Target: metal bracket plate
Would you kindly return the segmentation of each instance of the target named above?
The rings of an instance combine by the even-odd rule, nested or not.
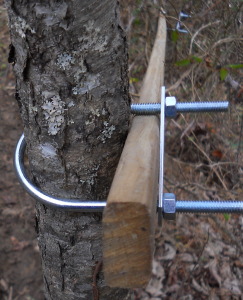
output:
[[[164,163],[164,146],[165,122],[165,88],[163,85],[161,88],[161,96],[160,115],[160,157],[159,175],[159,193],[158,210],[159,224],[163,223],[162,222],[163,201],[163,187]]]

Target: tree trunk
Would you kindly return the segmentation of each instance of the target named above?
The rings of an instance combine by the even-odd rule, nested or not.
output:
[[[106,199],[120,154],[125,140],[129,124],[129,102],[127,68],[127,46],[124,34],[120,26],[117,13],[118,5],[116,0],[97,1],[93,0],[38,1],[30,0],[6,0],[12,42],[9,61],[13,63],[16,76],[16,98],[19,104],[23,122],[32,179],[42,190],[54,196],[92,200]],[[51,208],[37,203],[37,225],[39,244],[41,250],[46,299],[56,300],[69,299],[97,299],[97,289],[94,283],[96,275],[95,267],[101,260],[101,214],[69,212]],[[97,282],[101,299],[108,300],[125,299],[128,290],[106,288],[102,273],[98,275]]]

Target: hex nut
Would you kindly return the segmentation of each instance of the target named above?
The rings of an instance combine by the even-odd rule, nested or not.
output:
[[[166,97],[165,102],[165,116],[170,118],[174,118],[177,114],[176,105],[176,98],[173,96],[168,96],[170,97]]]
[[[175,194],[171,193],[164,193],[163,198],[163,217],[168,220],[175,220],[176,216],[176,198]]]

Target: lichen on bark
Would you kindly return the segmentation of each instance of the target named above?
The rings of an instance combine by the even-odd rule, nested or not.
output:
[[[33,181],[44,191],[54,196],[92,200],[106,199],[109,189],[125,140],[129,124],[129,101],[127,67],[127,47],[125,35],[119,23],[118,10],[118,1],[112,0],[97,1],[93,0],[38,1],[30,0],[6,0],[9,18],[12,47],[14,55],[14,69],[16,76],[16,95],[24,125],[24,131],[27,143],[29,161]],[[78,213],[68,213],[37,204],[37,215],[39,240],[42,256],[47,299],[92,299],[92,271],[95,263],[101,259],[101,216]],[[99,279],[102,299],[122,299],[127,292],[123,290],[111,291],[105,285],[102,275]]]

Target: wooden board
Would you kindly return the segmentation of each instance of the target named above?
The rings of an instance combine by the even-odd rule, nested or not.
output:
[[[159,116],[136,116],[133,120],[116,172],[109,194],[106,207],[103,216],[103,262],[105,279],[107,284],[112,287],[133,288],[146,286],[151,277],[152,262],[154,250],[154,237],[155,225],[157,221],[156,212],[158,189],[159,159]],[[159,20],[157,33],[149,64],[140,94],[140,98],[139,102],[160,102],[160,91],[164,81],[164,66],[166,39],[166,24],[164,16],[160,16]]]

